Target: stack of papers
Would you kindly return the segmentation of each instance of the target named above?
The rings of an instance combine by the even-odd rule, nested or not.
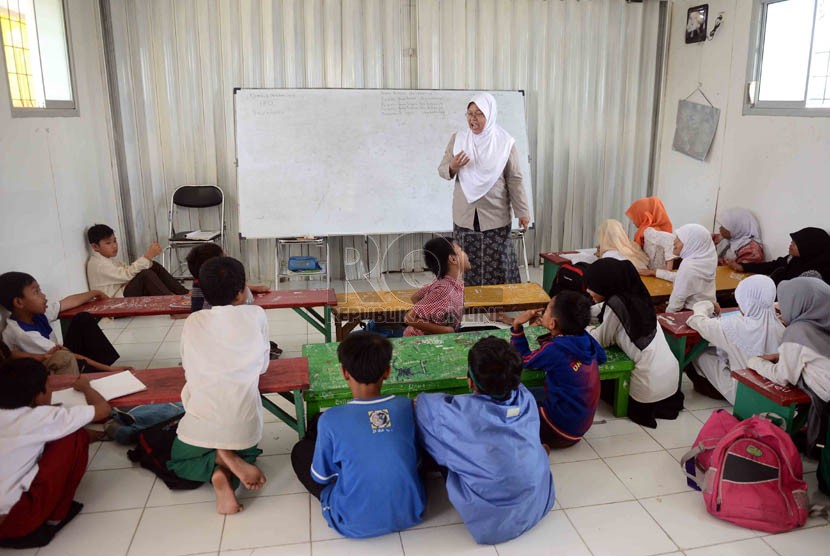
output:
[[[573,263],[578,263],[582,262],[590,264],[598,260],[596,256],[596,248],[583,248],[585,249],[580,249],[575,253],[561,254],[562,257],[569,260]]]
[[[141,391],[145,390],[148,388],[128,370],[115,374],[90,381],[90,385],[104,397],[107,401]],[[53,392],[52,397],[52,405],[62,405],[68,407],[87,404],[84,394],[73,389],[67,389]]]
[[[190,240],[194,240],[205,241],[210,240],[217,236],[218,232],[214,231],[205,231],[198,230],[186,233],[185,235],[186,239]]]

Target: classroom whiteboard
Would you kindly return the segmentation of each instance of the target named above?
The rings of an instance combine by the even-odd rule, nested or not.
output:
[[[323,89],[238,89],[235,93],[235,123],[240,234],[248,238],[269,238],[308,235],[322,236],[451,231],[452,227],[451,205],[454,182],[442,179],[436,172],[452,132],[466,128],[465,107],[475,91],[443,90]],[[516,140],[527,197],[533,214],[529,153],[523,93],[515,91],[491,91],[498,103],[498,121]]]

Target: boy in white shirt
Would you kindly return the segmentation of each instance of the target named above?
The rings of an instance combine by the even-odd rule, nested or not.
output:
[[[150,245],[144,255],[129,265],[115,258],[118,253],[118,244],[113,229],[103,224],[95,224],[88,229],[87,236],[93,252],[87,263],[87,277],[90,288],[102,290],[110,297],[130,297],[186,294],[187,290],[161,265],[152,260],[163,251],[158,241]]]
[[[94,290],[69,296],[59,301],[49,301],[32,275],[20,272],[6,272],[0,276],[0,304],[11,313],[1,338],[11,351],[42,359],[52,368],[51,360],[61,351],[67,349],[77,359],[78,367],[87,367],[99,371],[112,371],[129,370],[131,367],[111,366],[120,356],[98,325],[97,320],[88,313],[82,312],[73,317],[64,337],[64,345],[59,345],[51,323],[58,319],[60,312],[75,308],[96,298],[107,298],[103,292]]]
[[[0,367],[0,548],[29,548],[47,545],[60,529],[80,512],[83,505],[72,500],[86,469],[89,438],[83,427],[89,423],[109,416],[111,408],[101,395],[91,387],[87,378],[79,377],[73,388],[84,394],[88,405],[65,408],[50,405],[51,395],[46,386],[48,371],[40,362],[30,358],[7,360]]]
[[[247,293],[244,268],[240,262],[230,257],[216,257],[204,263],[199,273],[199,281],[205,298],[212,306],[211,310],[192,313],[185,322],[181,338],[181,353],[186,381],[181,398],[186,412],[179,425],[167,467],[181,478],[212,483],[216,492],[217,510],[220,514],[232,514],[242,510],[234,492],[240,481],[247,489],[260,489],[266,481],[264,474],[254,465],[257,456],[263,452],[256,446],[261,439],[263,426],[262,407],[258,386],[259,378],[267,369],[269,361],[268,325],[264,310],[258,306],[245,304]]]

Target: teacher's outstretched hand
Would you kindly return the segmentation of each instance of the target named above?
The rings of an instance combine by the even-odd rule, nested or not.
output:
[[[497,105],[494,97],[488,93],[478,93],[467,103],[465,117],[468,126],[451,137],[439,168],[439,174],[445,179],[454,181],[453,202],[452,206],[454,238],[468,255],[472,268],[464,274],[465,285],[501,284],[521,282],[511,235],[512,215],[519,219],[519,227],[526,230],[530,223],[530,215],[514,138],[497,123]]]

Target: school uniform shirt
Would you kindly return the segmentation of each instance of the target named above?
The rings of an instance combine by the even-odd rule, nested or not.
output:
[[[90,256],[87,263],[87,277],[90,290],[100,290],[110,297],[123,297],[126,284],[142,271],[151,268],[153,262],[142,256],[129,265],[118,259],[106,257],[97,252],[93,252]]]
[[[22,407],[15,409],[0,409],[0,515],[7,515],[23,494],[28,490],[39,470],[38,463],[46,443],[65,437],[93,421],[95,412],[94,407],[87,405],[66,408],[50,406]]]
[[[644,230],[643,235],[644,240],[643,249],[649,260],[648,268],[656,270],[665,269],[667,261],[674,260],[673,249],[674,235],[669,232],[662,231],[649,227]]]
[[[210,310],[193,313],[186,319],[181,336],[181,354],[186,382],[181,395],[185,415],[179,423],[177,435],[181,441],[197,447],[236,450],[246,449],[254,446],[261,440],[263,423],[262,406],[258,385],[260,375],[266,371],[269,363],[269,349],[268,324],[264,310],[256,305],[213,306]]]
[[[33,324],[28,324],[17,320],[13,317],[9,317],[7,325],[2,335],[3,342],[12,350],[35,354],[42,354],[47,352],[55,346],[58,340],[51,323],[57,319],[60,312],[60,301],[49,301],[45,313],[33,316]]]
[[[353,538],[373,537],[406,529],[420,522],[425,509],[426,495],[419,476],[414,417],[411,400],[405,397],[384,396],[380,398],[353,400],[344,405],[331,408],[321,415],[311,470],[312,476],[316,482],[327,485],[320,494],[323,515],[330,527],[345,536]]]
[[[413,307],[415,315],[420,319],[441,325],[451,326],[457,329],[460,325],[463,317],[464,307],[464,281],[445,276],[431,282],[420,289],[417,294],[420,299]],[[424,335],[424,332],[409,325],[404,332],[404,336],[417,336]]]
[[[674,312],[692,308],[697,301],[710,301],[714,303],[716,299],[716,285],[715,278],[717,266],[717,254],[709,231],[697,224],[687,224],[676,230],[675,235],[684,243],[680,255],[682,261],[676,273],[658,269],[656,273],[657,277],[673,282],[673,288],[665,312]]]
[[[600,395],[599,365],[605,363],[606,355],[603,349],[588,332],[572,336],[556,336],[544,341],[539,349],[532,351],[525,336],[523,328],[511,328],[511,342],[522,356],[524,368],[541,370],[545,371],[545,398],[541,405],[543,412],[542,416],[550,427],[564,437],[579,440],[591,426]]]
[[[804,378],[804,383],[820,398],[826,402],[830,402],[830,359],[808,347],[800,344],[785,341],[778,348],[779,360],[776,364],[756,356],[748,360],[748,367],[755,370],[763,376],[780,385],[797,385],[800,378]]]
[[[548,458],[539,441],[539,411],[533,395],[521,384],[505,401],[498,401],[486,395],[476,394],[454,396],[445,394],[419,394],[416,403],[416,417],[420,441],[437,463],[448,468],[446,484],[449,498],[478,544],[496,544],[515,538],[531,528],[548,513],[554,503],[555,491]]]
[[[630,396],[636,401],[643,403],[654,403],[668,398],[677,391],[679,372],[678,361],[672,353],[664,335],[659,329],[649,344],[642,350],[635,345],[614,310],[606,309],[603,314],[603,322],[589,332],[602,347],[616,345],[634,361],[635,365],[631,375],[630,388]]]

